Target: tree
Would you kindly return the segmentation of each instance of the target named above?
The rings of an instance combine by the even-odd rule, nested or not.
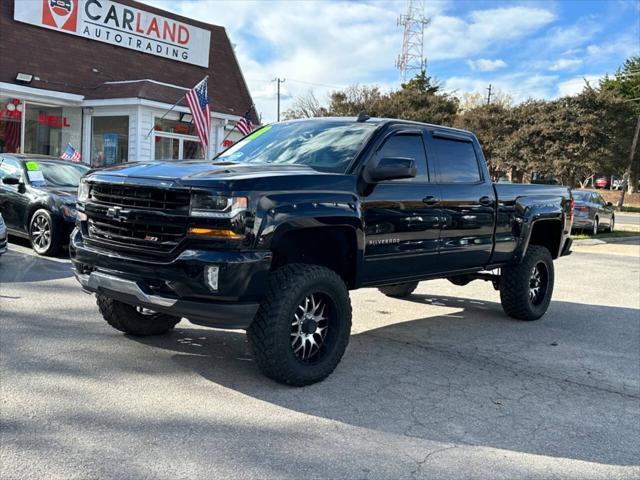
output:
[[[292,108],[289,109],[282,113],[284,120],[288,120],[302,118],[307,118],[327,116],[328,114],[327,109],[321,105],[319,101],[315,96],[313,90],[309,90],[305,95],[301,95],[294,100]]]
[[[487,98],[479,92],[464,92],[460,98],[460,112],[466,112],[473,109],[481,107],[487,104]],[[497,105],[506,108],[513,106],[513,98],[509,95],[499,90],[495,90],[491,97],[491,105]]]
[[[618,92],[623,97],[629,101],[633,106],[635,118],[640,122],[640,56],[633,56],[625,61],[623,65],[618,70],[613,78],[605,76],[600,83],[601,89]],[[640,175],[640,142],[634,142],[630,138],[629,145],[635,145],[635,148],[628,153],[629,159],[625,174],[625,180],[628,180],[628,190],[630,194],[638,191],[638,182]]]

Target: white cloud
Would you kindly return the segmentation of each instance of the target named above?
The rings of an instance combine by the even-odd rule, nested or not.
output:
[[[456,76],[448,78],[444,84],[444,89],[459,96],[466,92],[479,92],[486,96],[488,85],[491,84],[492,89],[500,91],[511,96],[516,103],[524,101],[530,98],[550,98],[555,97],[558,78],[556,75],[546,75],[522,73],[516,73],[512,74],[507,74],[488,80],[481,80],[476,77]]]
[[[505,68],[508,64],[506,62],[500,59],[493,60],[487,59],[479,59],[477,60],[468,60],[467,63],[472,70],[477,70],[485,72],[490,71],[494,71],[501,68]]]
[[[570,70],[574,69],[579,66],[583,64],[583,59],[559,59],[550,66],[549,70],[553,71]]]
[[[575,95],[581,92],[586,85],[586,82],[593,86],[597,86],[599,79],[605,75],[603,73],[598,75],[587,75],[575,77],[561,82],[557,85],[557,96],[568,96]]]
[[[250,1],[244,2],[228,1],[190,0],[179,3],[160,0],[145,0],[151,4],[202,21],[225,27],[231,39],[236,45],[236,54],[259,111],[263,113],[265,122],[274,120],[276,108],[274,77],[287,78],[282,90],[290,97],[282,102],[283,111],[289,106],[292,98],[313,88],[317,98],[324,100],[332,85],[341,88],[356,83],[381,85],[386,89],[398,85],[399,75],[395,76],[394,65],[402,43],[402,31],[397,25],[397,18],[406,8],[406,2],[382,1],[357,3],[349,1]],[[425,54],[429,60],[463,59],[480,55],[491,47],[530,35],[555,19],[553,12],[543,8],[519,6],[472,11],[463,18],[445,14],[451,1],[425,2],[425,14],[432,19],[425,31]],[[502,68],[501,60],[495,60],[494,68]]]
[[[486,51],[492,46],[525,37],[554,21],[556,17],[551,11],[541,8],[515,6],[509,7],[472,11],[469,15],[467,21],[461,18],[444,15],[435,16],[425,32],[425,51],[429,59],[452,59],[468,57]]]

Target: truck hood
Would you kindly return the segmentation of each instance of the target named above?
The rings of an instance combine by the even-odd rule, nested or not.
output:
[[[88,179],[104,180],[131,179],[140,178],[173,183],[188,186],[208,180],[241,180],[255,178],[296,175],[325,175],[307,166],[299,165],[254,165],[226,162],[196,161],[163,162],[154,161],[148,162],[127,163],[93,172]]]

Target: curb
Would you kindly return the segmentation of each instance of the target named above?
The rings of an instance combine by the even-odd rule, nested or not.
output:
[[[588,239],[574,240],[572,246],[588,246],[608,244],[623,243],[629,242],[633,244],[640,244],[640,235],[636,236],[616,237],[597,239],[597,238]]]

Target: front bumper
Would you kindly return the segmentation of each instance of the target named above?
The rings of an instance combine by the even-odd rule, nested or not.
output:
[[[271,259],[270,252],[226,252],[202,250],[185,250],[173,259],[143,259],[86,245],[79,231],[75,229],[71,236],[69,252],[76,271],[76,277],[86,292],[101,293],[128,304],[145,307],[155,311],[186,318],[194,323],[218,328],[245,329],[251,324],[265,290]],[[207,287],[204,277],[204,270],[207,265],[219,266],[219,291],[213,292]]]

